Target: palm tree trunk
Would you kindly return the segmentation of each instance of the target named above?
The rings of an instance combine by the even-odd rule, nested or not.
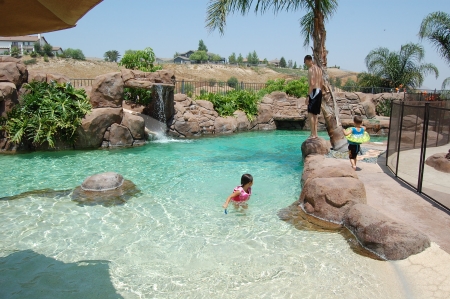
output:
[[[323,90],[323,96],[321,109],[324,116],[326,128],[332,145],[334,150],[345,151],[348,144],[343,131],[339,117],[338,107],[331,89],[329,82],[329,77],[327,71],[327,51],[325,47],[326,33],[324,22],[324,16],[321,10],[319,9],[321,0],[315,0],[314,16],[313,47],[313,54],[315,63],[322,69],[323,78],[325,90]]]

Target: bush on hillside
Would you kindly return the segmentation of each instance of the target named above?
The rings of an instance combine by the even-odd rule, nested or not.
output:
[[[227,80],[227,85],[230,87],[235,88],[237,87],[239,82],[237,78],[233,76],[231,77]]]

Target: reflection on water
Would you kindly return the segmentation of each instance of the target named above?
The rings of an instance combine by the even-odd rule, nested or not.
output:
[[[404,295],[401,287],[389,262],[373,260],[354,253],[349,247],[346,238],[332,231],[300,230],[294,225],[280,220],[277,213],[297,200],[300,193],[300,179],[302,168],[300,145],[309,132],[248,133],[222,137],[197,139],[190,142],[151,143],[143,147],[110,151],[106,150],[39,153],[0,157],[2,183],[0,196],[16,200],[0,200],[0,240],[1,273],[4,269],[21,268],[19,261],[10,255],[16,252],[31,252],[46,258],[38,259],[35,268],[47,268],[50,259],[65,265],[73,265],[68,272],[80,270],[84,261],[91,265],[95,261],[108,261],[109,280],[114,288],[106,286],[106,291],[94,298],[109,298],[113,296],[127,298],[398,298]],[[78,206],[68,191],[29,193],[16,198],[15,195],[34,190],[72,190],[90,175],[109,171],[120,173],[138,187],[141,192],[120,206]],[[242,173],[250,173],[254,176],[253,195],[245,211],[229,209],[226,215],[221,205],[240,180]],[[26,286],[0,288],[4,298],[12,298],[17,290]],[[34,284],[34,292],[45,292],[48,284]],[[40,273],[30,272],[28,281],[39,281]],[[68,280],[79,289],[84,288],[84,281]],[[107,284],[106,274],[102,272],[98,276]],[[49,283],[60,281],[48,278]],[[54,290],[65,295],[60,289]],[[10,261],[5,267],[5,259]]]

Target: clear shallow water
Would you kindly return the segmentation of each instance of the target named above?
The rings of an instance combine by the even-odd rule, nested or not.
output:
[[[372,260],[355,254],[341,235],[330,232],[301,231],[278,219],[277,212],[299,198],[302,167],[300,147],[309,132],[287,131],[241,133],[236,135],[174,142],[153,143],[135,149],[35,153],[11,156],[0,156],[0,198],[40,189],[66,190],[75,188],[89,175],[106,171],[116,171],[140,187],[141,194],[120,207],[78,206],[67,193],[31,193],[0,202],[0,240],[0,298],[186,298],[343,298],[394,298],[402,294],[401,286],[392,287],[396,282],[395,270],[390,263]],[[231,208],[226,216],[221,205],[239,182],[241,174],[249,172],[254,176],[253,196],[245,213]]]

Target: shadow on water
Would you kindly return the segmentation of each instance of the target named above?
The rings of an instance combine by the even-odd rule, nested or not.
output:
[[[93,298],[123,298],[115,289],[110,279],[109,270],[109,261],[95,260],[70,263],[65,263],[37,253],[31,250],[26,250],[13,253],[5,257],[0,258],[0,298],[33,298],[37,299],[44,298],[62,298],[66,299]]]
[[[377,260],[384,260],[361,245],[355,236],[346,228],[344,226],[323,220],[317,218],[307,214],[299,206],[299,201],[297,201],[288,207],[280,210],[277,214],[280,219],[293,225],[298,230],[322,232],[336,232],[343,236],[349,245],[353,252],[362,256],[371,258]]]
[[[68,196],[72,191],[73,190],[59,190],[47,189],[43,189],[41,190],[36,190],[24,192],[16,195],[4,197],[1,197],[0,200],[16,200],[29,197],[41,197],[58,199],[64,197]]]

